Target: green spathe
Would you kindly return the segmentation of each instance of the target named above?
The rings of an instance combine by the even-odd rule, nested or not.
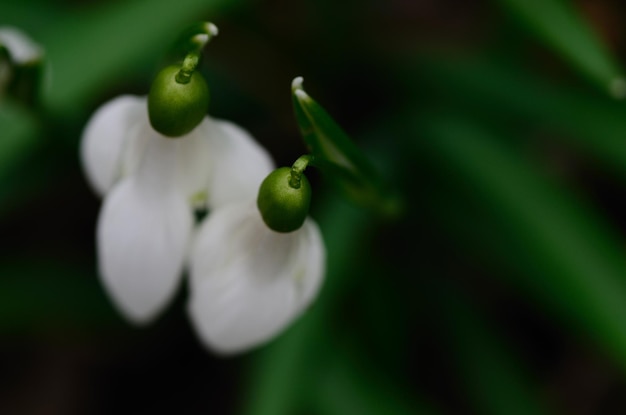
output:
[[[209,89],[202,75],[196,72],[191,73],[186,83],[177,81],[176,76],[181,69],[180,65],[172,65],[161,70],[155,79],[151,87],[148,98],[148,108],[150,123],[155,130],[168,137],[177,137],[187,134],[199,124],[207,113],[209,101]]]
[[[275,231],[285,233],[294,231],[300,228],[303,224],[308,214],[311,198],[311,187],[306,177],[302,174],[300,177],[300,182],[298,187],[293,187],[290,183],[292,175],[290,167],[281,167],[269,174],[261,184],[257,200],[257,205],[264,221],[269,228]]]

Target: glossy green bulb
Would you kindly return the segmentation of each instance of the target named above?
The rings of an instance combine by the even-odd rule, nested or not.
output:
[[[202,75],[196,72],[192,73],[187,83],[181,83],[176,80],[176,76],[181,67],[177,65],[172,65],[161,70],[155,79],[151,87],[148,98],[148,112],[151,125],[155,130],[168,137],[177,137],[186,134],[195,128],[202,120],[207,113],[209,101],[209,89]]]
[[[308,214],[311,197],[311,187],[306,177],[302,174],[299,188],[294,188],[290,186],[291,169],[287,167],[282,167],[269,174],[261,184],[257,200],[257,205],[264,221],[269,228],[275,231],[284,233],[291,232],[300,228],[304,222]]]

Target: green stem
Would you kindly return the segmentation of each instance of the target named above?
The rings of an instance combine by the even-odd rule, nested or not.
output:
[[[296,189],[300,189],[301,179],[302,175],[305,169],[307,168],[308,164],[312,162],[314,157],[311,155],[303,155],[297,159],[292,166],[291,171],[291,176],[289,182],[290,187]]]
[[[191,43],[194,45],[195,49],[190,51],[186,56],[179,72],[177,73],[175,78],[178,83],[183,84],[187,84],[190,80],[193,73],[197,67],[202,50],[206,44],[210,41],[212,37],[217,36],[218,30],[216,26],[209,22],[204,23],[204,33],[198,33],[191,38]]]
[[[182,84],[186,84],[190,81],[191,77],[197,66],[199,62],[199,51],[197,52],[192,52],[188,53],[184,60],[181,68],[179,72],[177,73],[175,78],[178,83]]]

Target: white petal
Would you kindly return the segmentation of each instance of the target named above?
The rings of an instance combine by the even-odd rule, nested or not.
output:
[[[142,98],[144,108],[136,118],[136,121],[130,129],[129,138],[124,148],[120,168],[122,176],[132,175],[136,171],[145,151],[147,143],[151,141],[153,137],[160,137],[177,143],[177,170],[176,175],[181,192],[189,199],[198,193],[207,191],[211,169],[211,150],[208,137],[204,129],[196,128],[186,135],[174,139],[165,137],[151,127],[146,107],[146,99]]]
[[[202,341],[210,348],[220,353],[233,353],[240,352],[270,340],[294,320],[316,295],[323,279],[325,264],[325,250],[318,227],[312,220],[308,219],[302,228],[289,234],[276,233],[265,226],[255,206],[245,203],[226,206],[211,213],[199,230],[190,258],[191,297],[188,309],[193,324]]]
[[[180,281],[192,228],[192,216],[184,197],[177,188],[176,173],[179,142],[155,135],[150,138],[138,171],[115,186],[106,198],[99,219],[97,237],[100,274],[107,290],[122,313],[130,320],[136,323],[145,323],[156,317],[172,298]]]
[[[7,26],[3,27],[0,27],[0,45],[4,46],[9,52],[13,61],[20,65],[35,61],[42,57],[42,51],[39,45],[34,42],[22,31],[16,28]]]
[[[200,193],[206,193],[209,185],[212,168],[212,150],[206,129],[199,126],[186,135],[174,139],[166,138],[177,143],[178,154],[177,167],[177,179],[182,193],[189,199]],[[139,127],[132,130],[130,134],[130,138],[125,148],[121,166],[121,172],[123,176],[129,175],[136,171],[139,163],[145,151],[146,144],[150,141],[150,137],[158,136],[165,138],[151,127],[148,116],[147,111],[142,111],[141,120],[137,123]]]
[[[102,196],[109,190],[119,178],[121,173],[122,155],[133,134],[135,126],[142,122],[147,112],[146,102],[145,98],[125,95],[114,99],[101,106],[91,117],[83,133],[80,151],[81,159],[89,181],[96,192]]]
[[[208,190],[208,205],[212,210],[228,203],[256,199],[260,184],[274,168],[271,158],[265,149],[254,140],[251,135],[241,128],[230,122],[211,119],[207,116],[205,120],[199,127],[204,130],[209,139],[211,153],[211,167],[210,182]]]
[[[206,193],[209,185],[212,168],[211,147],[205,128],[196,128],[186,135],[173,139],[162,136],[151,127],[147,112],[143,110],[140,119],[131,131],[128,142],[123,150],[123,156],[121,162],[121,176],[131,175],[136,171],[145,151],[147,143],[151,141],[152,137],[160,137],[177,143],[177,168],[176,175],[180,190],[185,196],[189,200],[199,193]]]
[[[176,139],[181,142],[179,153],[179,177],[181,186],[188,198],[193,196],[200,192],[207,192],[209,185],[212,165],[210,141],[207,136],[206,131],[201,125],[193,130],[189,134]]]

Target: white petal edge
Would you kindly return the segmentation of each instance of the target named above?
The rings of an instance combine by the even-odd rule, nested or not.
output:
[[[134,131],[133,127],[141,123],[147,116],[146,98],[124,95],[107,102],[97,109],[88,122],[82,135],[80,151],[81,160],[89,182],[95,192],[101,196],[105,195],[120,177],[124,150],[128,146]]]
[[[137,173],[123,180],[106,197],[99,218],[97,232],[97,241],[100,276],[105,287],[117,307],[127,319],[137,324],[143,324],[155,319],[173,297],[180,282],[192,231],[193,221],[191,211],[177,187],[175,178],[177,166],[177,142],[156,135],[151,137]]]
[[[210,182],[208,189],[208,205],[212,210],[230,203],[256,199],[260,185],[265,178],[274,168],[274,164],[269,154],[263,147],[259,145],[249,133],[240,127],[230,122],[206,117],[205,121],[200,126],[208,137],[210,146],[211,164]]]
[[[16,28],[8,26],[0,27],[0,44],[6,47],[10,54],[13,61],[20,65],[26,64],[37,60],[42,57],[42,51],[41,47],[22,31]]]
[[[325,273],[325,250],[319,228],[309,217],[301,229],[288,234],[275,233],[265,226],[256,208],[249,203],[241,203],[226,206],[213,212],[200,228],[190,258],[190,283],[191,293],[188,311],[193,325],[201,341],[210,349],[221,354],[239,353],[267,342],[288,326],[310,303],[317,294]]]

